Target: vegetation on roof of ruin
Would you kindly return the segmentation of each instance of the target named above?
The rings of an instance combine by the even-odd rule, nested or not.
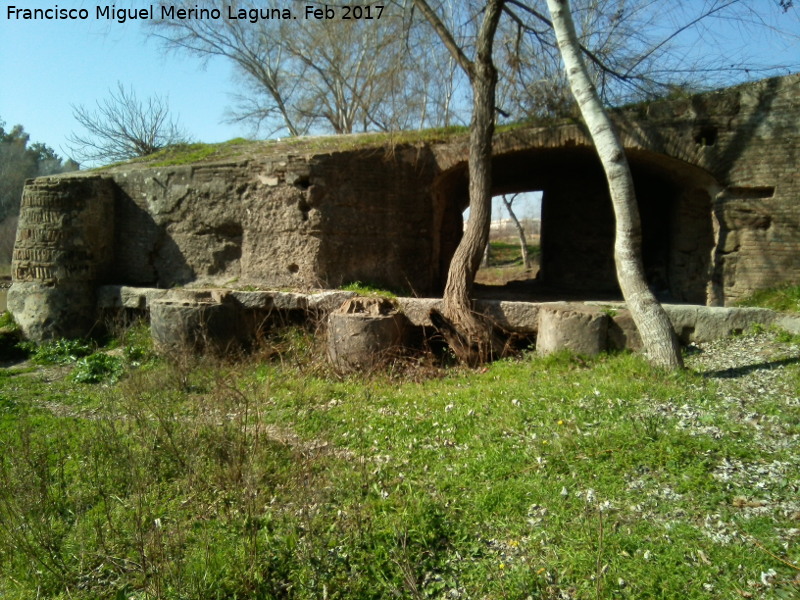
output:
[[[236,138],[222,143],[189,143],[170,146],[150,155],[100,167],[96,170],[104,170],[133,165],[139,165],[147,167],[161,167],[245,159],[258,155],[265,151],[299,154],[325,153],[351,151],[376,147],[390,147],[425,143],[432,144],[446,142],[469,133],[464,125],[421,130],[390,132],[376,132],[342,135],[304,136],[265,140],[250,140],[243,138]],[[529,126],[552,124],[557,121],[525,122],[501,125],[496,128],[497,134]]]
[[[442,142],[467,133],[467,127],[456,126],[415,131],[389,132],[379,132],[345,135],[307,136],[269,140],[249,140],[242,138],[237,138],[221,143],[189,143],[170,146],[153,154],[128,161],[104,166],[102,170],[132,165],[141,165],[149,167],[159,167],[248,158],[266,150],[278,152],[311,153],[350,151],[372,147],[394,146],[402,144],[431,143]],[[506,126],[498,130],[510,129],[514,126]]]

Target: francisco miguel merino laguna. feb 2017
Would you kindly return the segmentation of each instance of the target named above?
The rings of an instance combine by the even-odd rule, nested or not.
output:
[[[382,5],[330,6],[319,7],[312,5],[307,5],[295,15],[290,8],[252,8],[248,9],[238,8],[228,5],[222,9],[214,8],[189,8],[161,5],[156,8],[152,5],[147,8],[118,8],[114,5],[96,6],[94,11],[84,8],[65,8],[55,5],[50,8],[24,8],[8,5],[6,13],[7,20],[87,20],[93,17],[97,20],[113,20],[122,24],[130,20],[150,20],[157,18],[164,20],[218,20],[224,18],[228,20],[246,20],[253,24],[261,20],[294,19],[300,18],[318,20],[340,18],[344,20],[380,20],[384,8]]]

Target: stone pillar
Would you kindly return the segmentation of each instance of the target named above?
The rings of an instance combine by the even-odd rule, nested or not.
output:
[[[114,223],[114,185],[111,180],[98,176],[42,178],[27,182],[22,199],[16,240],[12,262],[12,284],[8,294],[8,307],[27,338],[38,341],[60,337],[78,337],[88,335],[96,321],[95,290],[99,280],[104,277],[113,259]]]
[[[405,346],[408,320],[398,309],[396,303],[386,298],[366,298],[358,297],[346,301],[340,308],[329,314],[328,321],[328,359],[341,374],[370,371],[398,353]]]

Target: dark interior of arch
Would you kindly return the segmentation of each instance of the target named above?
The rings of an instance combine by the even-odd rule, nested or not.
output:
[[[493,162],[493,195],[536,190],[542,191],[541,257],[540,271],[535,281],[515,282],[506,287],[505,293],[527,298],[564,298],[608,299],[620,297],[613,258],[614,217],[604,173],[593,148],[567,147],[554,149],[538,149],[497,156]],[[642,223],[644,265],[649,284],[661,300],[705,304],[714,241],[711,217],[711,201],[717,184],[705,171],[672,158],[646,151],[630,151],[628,155],[634,180]],[[460,238],[463,226],[462,213],[468,204],[467,171],[463,164],[441,175],[437,182],[435,191],[441,211],[439,238],[439,268],[443,286],[448,266]],[[483,290],[490,295],[501,290]]]

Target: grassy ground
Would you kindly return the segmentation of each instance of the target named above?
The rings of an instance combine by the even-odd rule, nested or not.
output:
[[[540,247],[535,244],[528,244],[528,252],[532,264],[532,268],[526,268],[523,263],[519,243],[514,241],[504,241],[496,240],[490,242],[490,248],[488,266],[482,267],[477,274],[475,282],[486,285],[503,285],[509,281],[533,279],[536,275],[540,253]]]
[[[227,364],[181,357],[171,362],[152,358],[143,329],[123,336],[110,353],[125,372],[116,384],[82,385],[70,374],[89,349],[65,344],[35,351],[42,368],[29,363],[0,370],[0,597],[77,599],[460,598],[796,598],[800,592],[798,538],[800,525],[798,437],[800,433],[800,368],[791,359],[783,370],[787,393],[761,393],[747,400],[720,378],[690,372],[670,374],[653,370],[636,356],[625,354],[589,359],[565,356],[503,360],[478,371],[404,365],[384,374],[342,379],[332,375],[323,362],[317,338],[293,329],[274,337],[260,356]],[[793,351],[788,341],[771,357],[778,362]],[[756,483],[740,475],[749,469],[762,473]]]

